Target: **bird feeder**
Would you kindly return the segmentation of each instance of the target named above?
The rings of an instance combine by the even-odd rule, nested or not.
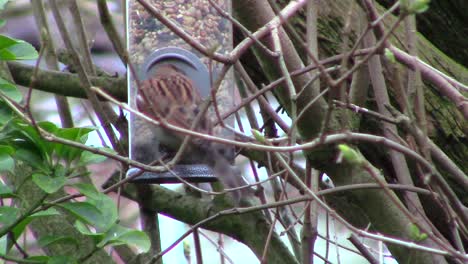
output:
[[[159,66],[168,63],[174,64],[183,71],[199,90],[199,94],[205,98],[211,96],[212,84],[216,82],[216,78],[223,65],[203,56],[186,42],[173,32],[174,28],[168,28],[136,0],[129,0],[128,5],[128,37],[130,62],[134,71],[129,71],[129,105],[136,110],[137,83],[144,80],[148,79]],[[232,48],[232,31],[231,24],[219,14],[215,7],[207,0],[153,0],[148,2],[158,12],[173,23],[176,27],[190,35],[193,40],[219,53],[229,52]],[[154,132],[154,125],[147,121],[132,114],[130,118],[130,157],[145,164],[149,164],[164,156],[169,152]],[[132,167],[127,173],[128,178],[136,173],[141,174],[131,180],[136,183],[179,183],[178,177],[190,182],[212,182],[217,180],[209,166],[193,159],[186,161],[182,158],[181,162],[173,167],[170,171],[160,173],[142,172],[138,169]],[[222,113],[233,107],[233,85],[232,74],[226,74],[216,95],[216,99],[218,111]],[[230,12],[230,0],[211,1],[226,12]],[[216,120],[212,105],[208,112],[212,120]],[[232,137],[232,133],[223,132],[222,137]],[[228,125],[233,125],[233,119],[223,121]]]

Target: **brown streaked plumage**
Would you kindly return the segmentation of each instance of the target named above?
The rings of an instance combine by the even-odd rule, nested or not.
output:
[[[173,150],[177,150],[181,142],[181,137],[164,127],[164,122],[187,129],[192,128],[193,123],[199,112],[202,99],[197,89],[192,81],[178,68],[174,65],[170,64],[165,64],[158,67],[154,75],[140,84],[137,95],[136,104],[139,111],[156,120],[161,121],[162,127],[156,127],[154,131],[158,137],[158,141]],[[208,165],[212,167],[215,174],[227,187],[232,188],[238,187],[247,184],[236,167],[231,165],[230,147],[217,143],[194,139],[191,143],[195,146],[188,151],[194,156],[200,156]],[[211,120],[205,116],[200,121],[195,128],[196,131],[207,134],[212,134],[213,128]],[[248,190],[244,189],[243,191],[234,191],[233,195],[237,203],[240,201],[241,196],[248,194]]]
[[[201,97],[193,83],[184,73],[175,66],[170,64],[166,64],[159,67],[151,78],[142,82],[137,97],[137,106],[138,110],[157,120],[166,121],[171,124],[184,128],[189,129],[198,113],[198,108],[202,101]],[[208,131],[201,131],[208,128],[207,119],[202,121],[197,129],[201,132],[210,132]]]

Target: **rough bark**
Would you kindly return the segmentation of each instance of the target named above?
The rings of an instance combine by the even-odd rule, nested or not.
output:
[[[426,108],[433,128],[430,135],[462,169],[467,167],[466,158],[468,152],[465,135],[467,125],[463,121],[464,119],[453,104],[448,103],[433,86],[426,85]],[[335,208],[353,223],[358,225],[369,220],[377,230],[382,233],[403,238],[408,237],[406,230],[408,223],[393,204],[378,191],[362,191],[348,193],[341,197],[362,210],[349,210],[349,203],[333,202]],[[320,10],[319,29],[320,35],[319,42],[321,57],[325,57],[340,53],[340,47],[342,42],[341,35],[345,19],[351,8],[356,8],[351,12],[355,17],[364,15],[357,5],[351,5],[349,1],[320,1]],[[357,168],[351,168],[334,163],[332,153],[308,153],[308,157],[315,167],[327,172],[338,185],[360,182],[372,182],[368,174]],[[419,36],[419,51],[424,60],[438,69],[448,73],[458,80],[466,80],[468,76],[468,71],[438,50],[423,37]],[[234,11],[240,21],[252,31],[262,26],[270,20],[272,15],[268,9],[266,1],[246,1],[234,2]],[[304,140],[308,140],[317,136],[317,128],[320,124],[322,119],[316,116],[324,112],[324,108],[321,107],[312,114],[308,112],[298,125]],[[402,247],[390,245],[391,251],[398,260],[404,263],[411,258],[413,262],[417,259],[422,263],[432,262],[439,257],[422,253],[416,259],[413,254],[408,254],[408,250]],[[258,62],[250,62],[252,66],[256,63],[266,67],[267,77],[271,80],[280,76],[275,74],[275,62],[256,52]],[[288,50],[284,55],[289,62],[288,69],[293,70],[298,68],[297,55],[293,54]],[[290,20],[296,29],[303,33],[304,20],[300,17],[295,17]],[[392,43],[404,43],[403,32],[400,28],[396,33],[395,37],[391,39]],[[286,93],[281,92],[276,94],[280,101],[287,105],[290,101]],[[355,30],[358,19],[352,19],[352,39],[356,39],[358,34]],[[381,148],[372,150],[369,154],[378,156],[383,154]],[[303,61],[307,57],[299,45],[295,44]],[[299,77],[294,80],[297,87],[302,87],[303,78]],[[453,148],[444,142],[457,142],[457,149]],[[313,98],[304,95],[301,101],[307,101]],[[391,23],[392,19],[385,19],[386,27]],[[299,109],[303,106],[299,100],[298,104]],[[270,44],[268,38],[264,38],[266,43]],[[287,41],[282,38],[282,45]],[[246,59],[247,65],[250,59]],[[396,92],[392,92],[394,97]],[[463,195],[462,191],[459,195]]]

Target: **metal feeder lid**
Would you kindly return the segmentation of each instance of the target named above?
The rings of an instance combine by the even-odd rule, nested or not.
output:
[[[158,66],[167,63],[173,64],[183,71],[194,83],[196,88],[198,88],[201,96],[205,97],[210,95],[210,76],[207,68],[195,54],[187,50],[176,47],[166,47],[154,51],[145,61],[138,72],[138,76],[140,80],[146,80],[155,71]],[[188,182],[202,183],[200,182],[213,182],[218,180],[214,175],[211,168],[205,164],[178,164],[173,167],[171,172],[167,171],[162,173],[144,172],[130,181],[134,183],[156,184],[173,183],[181,183],[172,173],[175,173]],[[140,169],[132,168],[127,171],[126,177],[130,177],[140,172]]]
[[[217,181],[217,178],[214,176],[211,168],[204,164],[178,164],[172,168],[172,172],[168,171],[159,173],[148,172],[144,172],[140,175],[131,180],[132,183],[155,184],[162,184],[181,183],[178,178],[174,176],[173,172],[174,173],[179,176],[183,179],[188,182],[194,183],[213,182]],[[131,177],[136,174],[141,172],[141,170],[137,168],[131,168],[126,172],[126,177]]]

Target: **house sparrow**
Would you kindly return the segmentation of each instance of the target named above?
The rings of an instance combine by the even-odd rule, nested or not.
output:
[[[164,64],[157,68],[153,76],[141,83],[137,95],[136,104],[139,111],[156,120],[161,122],[164,127],[165,122],[180,127],[190,129],[194,120],[199,112],[199,106],[202,101],[201,97],[191,80],[178,68],[172,64]],[[179,135],[160,126],[157,126],[154,131],[160,141],[167,147],[173,150],[177,150],[181,143],[184,135]],[[208,119],[202,118],[195,129],[198,132],[211,134],[211,127],[208,123]]]
[[[202,99],[197,89],[192,81],[188,78],[184,72],[175,65],[167,63],[158,67],[153,75],[148,79],[141,82],[137,93],[136,104],[139,111],[150,117],[162,123],[162,126],[155,126],[154,131],[161,144],[167,147],[171,150],[176,151],[180,145],[183,139],[183,135],[169,130],[164,127],[164,122],[190,130],[200,110],[199,108],[202,103]],[[231,147],[221,144],[198,139],[192,139],[188,152],[186,156],[192,156],[210,166],[217,177],[228,188],[234,188],[246,185],[246,181],[242,176],[239,169],[231,164],[230,160],[234,158],[233,152]],[[211,121],[208,116],[204,116],[193,130],[206,134],[213,134],[214,129]],[[243,190],[233,192],[234,198],[238,204],[243,195],[248,193]]]

